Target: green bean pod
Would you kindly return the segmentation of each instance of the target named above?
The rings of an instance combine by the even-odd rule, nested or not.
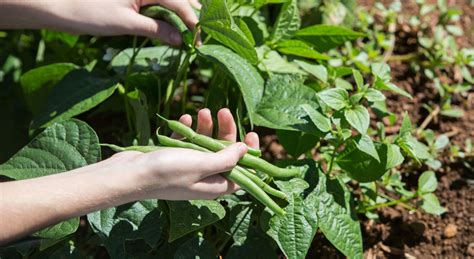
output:
[[[225,177],[231,181],[236,183],[264,205],[270,209],[274,212],[280,215],[285,214],[284,210],[269,197],[266,192],[269,191],[271,192],[267,192],[277,197],[284,199],[286,199],[286,195],[281,196],[280,191],[276,190],[269,186],[257,177],[258,176],[253,175],[267,187],[263,188],[261,184],[254,182],[254,180],[249,178],[243,173],[239,169],[246,170],[240,167],[235,167],[232,171],[221,174]],[[175,139],[157,134],[158,139],[162,145],[170,147],[181,148],[185,148],[192,149],[205,152],[212,152],[209,150],[192,143],[185,142]]]
[[[237,184],[259,201],[274,212],[279,215],[285,215],[286,212],[274,201],[268,196],[266,192],[261,189],[258,185],[241,172],[235,169],[229,172],[223,173],[223,176]]]
[[[288,198],[286,194],[272,187],[266,183],[256,175],[252,173],[246,169],[239,166],[238,167],[237,165],[236,170],[240,172],[250,179],[258,186],[267,193],[271,195],[282,199],[287,200]]]
[[[155,146],[137,146],[121,147],[116,145],[110,144],[99,144],[102,146],[107,147],[111,149],[116,152],[133,151],[137,151],[145,153],[152,152],[162,149],[163,149],[163,147]]]
[[[248,147],[248,149],[247,153],[254,156],[259,157],[263,156],[262,155],[262,154],[261,150],[252,148],[250,147]],[[222,140],[216,140],[220,142],[226,146],[228,146],[234,143],[234,142]]]
[[[218,152],[226,147],[226,145],[214,139],[204,135],[198,134],[190,128],[183,124],[178,121],[172,120],[167,120],[160,116],[160,118],[164,119],[167,123],[169,128],[179,134],[185,137],[190,141],[198,145],[208,149],[214,152]],[[238,163],[244,166],[250,167],[265,173],[273,177],[284,178],[288,178],[297,176],[300,172],[300,170],[296,168],[281,168],[277,167],[266,161],[257,157],[247,154],[245,154]]]

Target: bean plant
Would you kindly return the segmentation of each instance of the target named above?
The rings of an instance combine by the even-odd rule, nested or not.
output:
[[[435,173],[429,170],[421,175],[416,190],[409,189],[402,180],[402,168],[423,162],[436,163],[436,153],[445,146],[446,138],[425,135],[428,145],[422,144],[407,114],[392,114],[385,106],[386,93],[391,92],[411,98],[410,94],[391,82],[390,69],[381,53],[374,50],[369,56],[358,56],[359,62],[340,62],[354,60],[350,45],[372,36],[368,30],[355,30],[343,25],[356,18],[348,16],[346,20],[335,21],[330,14],[330,1],[315,5],[307,1],[285,0],[260,1],[228,0],[202,0],[198,29],[190,32],[176,14],[159,7],[150,7],[142,12],[151,17],[165,19],[180,29],[184,40],[183,48],[172,48],[154,40],[132,37],[110,39],[82,37],[44,30],[40,32],[9,32],[0,36],[18,40],[20,46],[3,43],[13,53],[0,60],[5,62],[0,74],[7,87],[0,89],[0,95],[10,111],[26,113],[18,122],[24,144],[16,154],[2,154],[10,158],[0,166],[0,175],[13,181],[59,173],[99,161],[115,152],[126,150],[152,151],[163,147],[176,146],[214,153],[228,144],[195,133],[172,120],[183,113],[195,114],[196,109],[207,107],[214,111],[227,106],[234,114],[241,138],[249,130],[272,130],[285,150],[286,158],[269,162],[259,158],[259,149],[247,154],[236,169],[223,175],[241,185],[242,191],[213,200],[168,201],[146,200],[91,213],[84,218],[74,218],[43,230],[0,251],[5,256],[21,256],[82,257],[106,253],[113,258],[161,257],[240,258],[276,258],[282,254],[289,258],[305,258],[318,230],[343,254],[350,258],[363,258],[362,236],[358,215],[372,217],[377,209],[398,204],[412,210],[420,208],[429,213],[442,214],[444,210],[434,194],[437,183]],[[387,134],[382,120],[403,121],[399,132]],[[174,129],[191,141],[174,140],[166,136]],[[397,194],[399,198],[384,195],[380,186]],[[342,5],[350,12],[354,6],[348,0]],[[319,16],[305,10],[320,9]],[[196,46],[199,33],[202,40],[202,46]],[[20,104],[12,102],[20,98]]]

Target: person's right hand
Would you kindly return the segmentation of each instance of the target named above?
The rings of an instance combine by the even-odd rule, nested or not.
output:
[[[163,21],[153,19],[140,14],[140,8],[151,5],[160,5],[178,14],[190,30],[194,30],[198,20],[193,8],[201,8],[198,0],[36,0],[32,1],[0,0],[0,28],[9,29],[36,29],[47,28],[71,33],[101,36],[132,35],[143,36],[160,40],[166,44],[178,46],[182,43],[182,38],[178,30],[171,25]]]
[[[237,185],[223,177],[220,173],[232,170],[240,159],[247,151],[247,145],[253,148],[259,148],[259,139],[256,133],[250,132],[245,139],[245,143],[236,143],[217,153],[207,153],[193,150],[174,148],[168,148],[150,153],[126,152],[119,153],[109,160],[120,167],[121,172],[134,176],[128,184],[135,187],[135,199],[154,198],[169,200],[212,199],[235,191],[239,189]],[[219,139],[235,142],[237,134],[236,126],[231,113],[228,109],[223,109],[218,112]],[[209,109],[203,109],[198,114],[197,132],[211,137],[213,130],[212,118]],[[188,115],[184,115],[179,119],[184,125],[191,126],[192,118]],[[179,138],[177,134],[173,134],[174,138]]]

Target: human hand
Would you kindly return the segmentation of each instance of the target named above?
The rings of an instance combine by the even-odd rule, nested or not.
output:
[[[251,132],[247,134],[244,141],[246,145],[240,143],[234,144],[217,153],[206,153],[193,150],[173,148],[168,148],[151,153],[129,152],[122,152],[113,157],[123,172],[129,174],[134,171],[132,182],[136,189],[133,199],[156,198],[170,200],[211,199],[237,191],[239,187],[219,174],[233,169],[239,160],[247,151],[247,145],[253,148],[259,148],[259,139],[256,133]],[[218,112],[218,139],[236,142],[237,129],[231,113],[228,109],[223,109]],[[212,137],[213,125],[211,114],[208,109],[203,109],[198,114],[197,132]],[[192,126],[192,117],[184,114],[179,121],[188,126]],[[178,134],[173,134],[173,138],[179,138]],[[127,181],[128,186],[132,185]]]
[[[192,7],[200,8],[199,0],[79,0],[62,0],[58,1],[50,0],[22,1],[10,0],[0,0],[0,16],[4,16],[0,21],[0,28],[10,28],[31,29],[48,28],[78,34],[87,34],[100,36],[133,35],[143,36],[158,39],[167,44],[176,46],[182,44],[182,38],[178,30],[171,25],[163,21],[157,20],[144,16],[139,13],[141,7],[151,5],[160,5],[173,11],[179,15],[190,30],[194,30],[198,20]]]

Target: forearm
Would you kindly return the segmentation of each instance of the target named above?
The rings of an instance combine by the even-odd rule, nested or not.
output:
[[[90,212],[126,203],[138,198],[134,185],[137,176],[132,173],[132,169],[122,163],[121,168],[114,166],[109,160],[97,164],[88,166],[68,172],[33,179],[0,183],[0,243],[4,243],[34,232],[43,228],[76,216],[84,215]]]
[[[0,0],[0,29],[35,29],[52,27],[55,19],[59,19],[55,13],[56,7],[53,1],[49,0]]]

